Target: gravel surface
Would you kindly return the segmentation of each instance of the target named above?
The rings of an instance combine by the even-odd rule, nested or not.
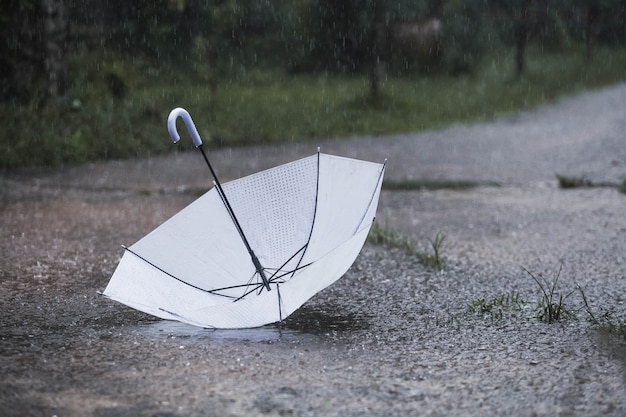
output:
[[[447,267],[442,271],[426,268],[415,255],[397,247],[367,244],[351,270],[336,283],[317,295],[281,325],[238,331],[213,331],[157,320],[100,296],[121,255],[120,244],[131,244],[196,198],[208,185],[206,168],[197,153],[182,153],[141,160],[100,162],[50,171],[4,174],[0,178],[0,307],[0,416],[8,416],[409,416],[543,416],[626,416],[626,338],[609,332],[626,323],[626,195],[609,186],[560,190],[554,174],[581,177],[611,185],[626,181],[626,84],[563,99],[554,104],[487,123],[453,126],[444,130],[412,134],[327,140],[320,144],[324,152],[378,161],[389,159],[386,179],[457,179],[499,183],[467,190],[383,191],[377,216],[383,232],[401,234],[415,251],[430,252],[428,240],[440,233],[446,236],[441,251]],[[218,150],[210,155],[223,181],[313,153],[316,149],[308,144]],[[535,317],[541,291],[528,272],[551,283],[559,273],[558,292],[566,296],[565,306],[574,316],[547,325]],[[590,323],[578,285],[601,326]]]

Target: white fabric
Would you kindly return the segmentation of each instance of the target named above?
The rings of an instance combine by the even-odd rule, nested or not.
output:
[[[264,267],[269,268],[279,268],[295,253],[307,243],[315,214],[317,179],[317,165],[318,157],[315,155],[225,184],[223,188],[252,248]]]
[[[244,232],[269,277],[292,257],[284,269],[302,268],[282,278],[272,280],[271,292],[259,286],[224,289],[227,287],[260,282],[245,246],[216,190],[211,190],[133,245],[124,254],[105,291],[104,295],[144,312],[166,319],[177,320],[204,327],[227,328],[255,327],[284,319],[316,293],[341,277],[349,268],[362,248],[374,218],[382,181],[383,165],[322,154],[318,154],[225,184],[223,187]],[[223,295],[237,298],[256,288],[251,293],[236,301]]]

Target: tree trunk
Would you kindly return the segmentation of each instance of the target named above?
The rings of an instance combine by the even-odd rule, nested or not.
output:
[[[517,74],[520,75],[524,73],[525,69],[525,55],[528,39],[529,11],[531,0],[521,0],[521,4],[518,12],[516,34],[516,66]]]
[[[622,24],[620,32],[620,38],[622,46],[626,46],[626,0],[622,0],[621,5],[621,10]]]
[[[383,54],[386,36],[385,13],[385,0],[374,0],[372,23],[371,71],[370,76],[370,93],[373,100],[378,100],[380,93],[380,85],[385,76],[385,64]]]
[[[586,52],[586,56],[587,60],[591,60],[593,54],[595,35],[595,23],[597,19],[599,12],[599,4],[598,0],[591,0],[588,5],[587,11],[585,33]]]
[[[27,2],[12,0],[3,14],[4,25],[0,26],[0,77],[2,81],[0,92],[1,98],[18,98],[22,100],[28,100],[35,96],[44,97],[63,95],[66,84],[66,68],[65,55],[68,36],[68,20],[62,0],[41,0],[37,2]]]
[[[45,87],[47,95],[51,97],[57,97],[64,94],[66,85],[66,52],[68,28],[68,20],[64,5],[62,0],[41,0],[43,31],[43,55]]]
[[[12,0],[7,6],[3,13],[3,23],[0,27],[0,71],[1,93],[2,98],[13,98],[28,99],[36,88],[41,70],[41,44],[38,31],[39,19],[39,7],[31,3]]]

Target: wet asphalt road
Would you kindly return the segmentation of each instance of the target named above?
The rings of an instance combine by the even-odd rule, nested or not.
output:
[[[443,130],[413,134],[321,141],[322,151],[377,161],[388,159],[387,179],[446,178],[499,183],[467,190],[383,191],[378,209],[379,224],[410,239],[416,249],[429,252],[428,239],[441,232],[446,238],[441,250],[448,266],[443,272],[427,268],[401,249],[368,243],[350,271],[339,281],[313,298],[282,325],[241,331],[210,331],[154,319],[96,295],[105,286],[121,254],[120,244],[131,244],[193,200],[208,185],[206,167],[196,153],[182,153],[141,160],[102,162],[44,172],[14,174],[1,176],[0,343],[0,416],[241,416],[246,415],[343,416],[626,415],[626,341],[589,323],[577,285],[582,288],[594,313],[610,324],[626,322],[626,196],[611,187],[559,190],[554,174],[584,177],[613,185],[626,180],[626,83],[613,87],[568,98],[549,106],[486,123],[453,126]],[[308,144],[218,150],[210,154],[223,181],[313,153],[317,149]],[[557,290],[567,296],[564,306],[576,316],[550,325],[535,319],[539,288],[523,268],[550,281],[562,267]],[[476,311],[467,306],[492,306]]]

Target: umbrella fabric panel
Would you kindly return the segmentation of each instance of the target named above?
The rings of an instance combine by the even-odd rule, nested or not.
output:
[[[316,217],[312,234],[303,263],[315,261],[342,244],[363,228],[370,228],[375,216],[384,168],[383,164],[374,163],[328,155],[321,155]]]
[[[129,248],[146,262],[166,271],[173,277],[187,284],[207,290],[212,290],[245,283],[252,278],[255,270],[245,247],[215,189],[213,189],[189,205]],[[235,297],[240,296],[244,291],[240,289],[222,292]]]
[[[279,309],[279,291],[263,291],[260,295],[255,294],[238,301],[212,295],[192,287],[181,284],[159,269],[147,266],[143,261],[129,252],[126,252],[116,271],[117,276],[124,276],[124,280],[112,279],[104,293],[108,297],[140,311],[165,319],[175,320],[202,327],[231,328],[255,327],[278,321],[283,313]]]
[[[224,184],[223,189],[252,248],[264,267],[270,270],[281,267],[284,263],[293,258],[289,265],[285,265],[285,269],[295,269],[300,258],[295,256],[308,242],[315,212],[318,170],[318,157],[314,155]]]
[[[105,290],[103,295],[135,309],[164,319],[177,320],[177,317],[159,308],[170,302],[176,303],[181,301],[179,297],[181,284],[158,269],[151,266],[130,252],[124,252],[122,258]]]
[[[232,328],[258,326],[276,321],[280,314],[278,310],[278,295],[277,291],[267,292],[261,297],[251,297],[246,304],[210,294],[192,287],[181,284],[159,269],[148,266],[133,254],[126,252],[116,271],[117,276],[124,276],[124,280],[112,279],[104,293],[108,297],[140,311],[165,319],[175,320],[202,327]]]
[[[349,269],[360,252],[369,232],[369,228],[365,228],[317,261],[311,264],[301,271],[292,279],[284,284],[280,285],[281,296],[283,309],[283,319],[294,312],[308,300],[320,291],[328,287],[344,275]]]

